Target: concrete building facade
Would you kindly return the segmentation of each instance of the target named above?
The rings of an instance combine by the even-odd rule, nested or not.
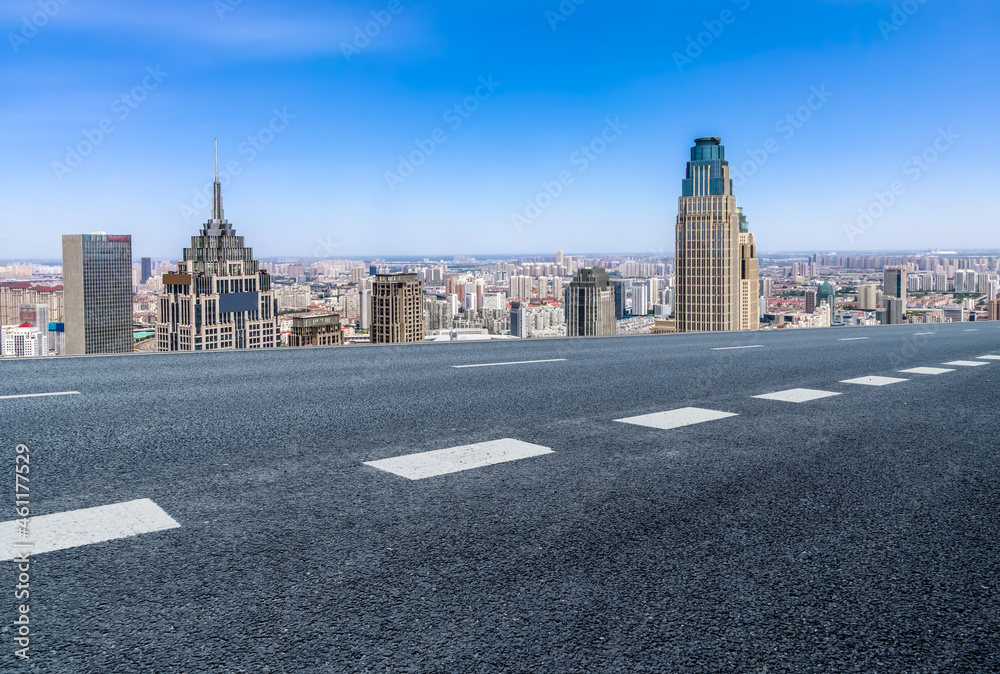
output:
[[[344,344],[339,314],[331,314],[322,316],[298,317],[293,318],[288,342],[290,347],[317,346],[338,346]]]
[[[422,285],[416,274],[377,274],[372,287],[371,325],[370,329],[371,343],[402,343],[423,342],[425,338],[425,330],[423,316]]]
[[[615,318],[615,293],[613,285],[606,271],[600,267],[579,269],[566,290],[566,311],[567,337],[613,335],[617,334],[617,322]]]
[[[243,236],[237,236],[233,227],[224,217],[220,182],[216,176],[211,217],[196,236],[191,237],[191,247],[184,249],[183,259],[178,261],[176,273],[163,274],[158,308],[157,349],[162,352],[275,348],[280,344],[280,332],[276,319],[277,308],[269,273],[261,269],[250,248],[245,247]]]

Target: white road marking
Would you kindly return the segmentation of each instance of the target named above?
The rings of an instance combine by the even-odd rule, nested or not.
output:
[[[856,341],[867,340],[871,338],[869,337],[859,337],[855,338],[844,338],[837,340],[840,341]]]
[[[930,332],[922,332],[920,333],[914,333],[914,336],[933,335],[936,333]]]
[[[76,391],[68,391],[66,392],[40,393],[34,394],[9,395],[5,396],[0,396],[0,400],[7,399],[32,398],[37,397],[59,396],[70,395],[80,395],[80,393]]]
[[[71,548],[180,527],[178,523],[149,498],[115,504],[40,516],[31,516],[28,520],[28,536],[19,536],[17,520],[0,523],[0,560],[14,560],[18,551],[28,550],[31,556],[47,552]],[[33,542],[33,547],[23,547],[18,545],[27,541]]]
[[[711,350],[721,351],[722,350],[739,350],[743,349],[764,348],[764,345],[750,345],[748,346],[740,346],[726,347],[712,348]]]
[[[987,356],[983,356],[977,357],[978,359],[995,360],[1000,360],[1000,355],[985,355]]]
[[[907,379],[876,376],[869,376],[865,377],[847,380],[843,380],[839,383],[873,386],[884,386],[908,381]]]
[[[737,414],[698,408],[689,407],[674,410],[621,419],[615,420],[619,422],[665,430],[667,430],[737,416]]]
[[[948,365],[966,367],[972,367],[989,365],[991,363],[980,361],[973,361],[959,360],[946,363],[943,364]]]
[[[955,372],[957,370],[951,369],[928,367],[919,367],[899,371],[903,373],[907,373],[929,375],[938,375],[951,372]]]
[[[818,390],[798,388],[764,395],[754,396],[756,398],[786,402],[797,403],[802,403],[810,401],[829,397],[842,395],[841,393]]]
[[[967,332],[971,332],[978,331],[978,329],[968,329],[964,331]]]
[[[558,362],[563,362],[568,359],[550,359],[548,360],[538,360],[514,362],[492,363],[467,365],[451,366],[457,369],[502,366],[528,364]]]
[[[413,480],[418,480],[553,453],[549,448],[512,439],[502,439],[486,442],[367,462],[366,465]]]

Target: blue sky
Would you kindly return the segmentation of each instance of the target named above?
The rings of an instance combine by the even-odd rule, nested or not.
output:
[[[853,0],[713,0],[700,3],[581,0],[448,2],[431,0],[281,3],[269,0],[7,1],[1,6],[0,125],[0,259],[59,257],[60,234],[99,231],[133,234],[134,254],[175,259],[208,214],[208,201],[196,198],[213,180],[213,138],[219,137],[220,163],[236,170],[224,187],[226,214],[260,257],[543,253],[553,251],[671,253],[680,182],[694,137],[720,135],[739,179],[737,193],[763,251],[999,248],[996,196],[1000,191],[997,130],[1000,5],[989,0],[877,1]]]

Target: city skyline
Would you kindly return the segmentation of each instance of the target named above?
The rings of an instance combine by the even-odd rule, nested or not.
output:
[[[672,254],[677,177],[673,169],[695,136],[727,137],[739,193],[768,251],[858,251],[898,249],[900,240],[917,249],[991,249],[1000,244],[982,235],[997,229],[978,215],[1000,183],[991,115],[998,94],[980,85],[997,50],[990,30],[1000,18],[998,7],[935,3],[899,16],[891,2],[801,3],[795,7],[765,7],[746,0],[698,8],[580,5],[564,16],[555,2],[533,2],[519,7],[453,8],[402,1],[351,7],[340,4],[291,8],[269,3],[172,3],[170,19],[114,1],[97,8],[62,4],[43,26],[32,25],[37,3],[9,2],[0,13],[8,29],[3,66],[15,86],[2,108],[12,161],[3,174],[0,259],[56,259],[62,231],[129,231],[138,255],[169,258],[211,209],[212,138],[219,136],[224,186],[237,205],[231,214],[267,259],[426,256],[443,252],[521,256],[561,248],[612,253]],[[424,152],[428,155],[410,177],[398,158]],[[499,25],[518,51],[499,50],[494,29]],[[87,148],[88,133],[94,147],[73,167],[72,148]],[[367,40],[356,32],[382,17]],[[951,39],[956,24],[962,25],[963,41]]]

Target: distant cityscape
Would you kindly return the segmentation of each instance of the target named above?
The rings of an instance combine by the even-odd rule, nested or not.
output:
[[[617,335],[820,328],[1000,320],[1000,252],[922,252],[883,254],[785,254],[758,257],[756,238],[736,197],[721,138],[697,138],[683,177],[675,228],[676,254],[621,255],[565,254],[485,259],[457,256],[449,260],[344,259],[259,261],[224,215],[220,181],[215,179],[211,215],[177,261],[133,256],[131,234],[64,234],[62,264],[0,263],[0,339],[5,357],[196,351],[399,343],[476,341]]]

